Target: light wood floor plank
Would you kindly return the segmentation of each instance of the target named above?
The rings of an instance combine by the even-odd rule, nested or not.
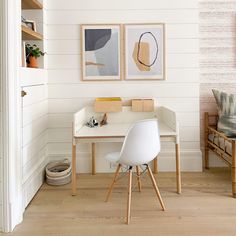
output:
[[[114,174],[98,174],[94,176],[86,174],[78,176],[78,196],[71,196],[70,185],[55,187],[44,184],[26,210],[23,223],[16,227],[15,231],[6,236],[95,236],[114,236],[119,235],[138,236],[179,235],[183,236],[198,235],[221,235],[230,236],[236,234],[236,199],[231,197],[231,190],[230,173],[228,169],[212,169],[203,173],[183,173],[182,178],[183,190],[181,195],[175,193],[175,173],[159,173],[155,176],[166,207],[166,212],[162,211],[160,206],[157,201],[149,177],[145,176],[142,180],[142,193],[138,193],[138,186],[132,194],[132,217],[129,227],[125,223],[126,207],[127,181],[126,177],[120,180],[114,188],[112,197],[110,201],[106,203],[104,201],[108,187]],[[135,183],[137,177],[133,176],[133,182]]]

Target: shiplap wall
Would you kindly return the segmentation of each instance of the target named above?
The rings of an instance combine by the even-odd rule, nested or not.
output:
[[[236,89],[236,22],[236,0],[201,0],[199,4],[200,18],[200,92],[200,99],[201,121],[201,146],[203,146],[203,117],[205,111],[216,113],[216,105],[211,90],[213,88],[230,92],[235,93]],[[223,165],[222,162],[215,158],[210,158],[210,165],[213,166]]]
[[[47,32],[46,36],[47,44],[48,95],[49,109],[48,150],[48,154],[51,159],[57,159],[71,156],[71,126],[73,113],[84,106],[92,104],[95,97],[104,96],[120,96],[125,100],[137,97],[154,97],[158,104],[166,106],[176,111],[180,122],[182,170],[201,170],[200,136],[199,131],[199,34],[199,16],[197,0],[181,0],[177,1],[165,0],[148,0],[144,1],[138,0],[124,0],[116,1],[102,0],[98,1],[94,0],[47,0],[46,5],[47,12],[46,16]],[[125,81],[117,82],[82,82],[80,76],[80,24],[93,23],[147,23],[164,22],[166,26],[166,65],[167,77],[166,81],[132,82]],[[103,157],[109,151],[119,150],[121,144],[99,144],[97,154],[97,171],[111,171],[110,167]],[[174,170],[174,145],[165,143],[162,149],[159,166],[161,170]],[[78,145],[77,158],[77,171],[84,172],[90,171],[90,145]]]

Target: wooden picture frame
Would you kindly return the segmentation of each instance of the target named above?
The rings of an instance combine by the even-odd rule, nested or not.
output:
[[[124,76],[126,80],[165,80],[165,23],[149,23],[147,24],[125,24],[124,27],[125,61],[125,65]]]
[[[121,67],[122,69],[121,50],[122,47],[121,42],[121,24],[85,24],[81,26],[81,77],[83,81],[108,81],[112,80],[117,81],[121,80],[122,76]]]

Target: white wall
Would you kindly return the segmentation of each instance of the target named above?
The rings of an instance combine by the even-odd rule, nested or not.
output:
[[[136,97],[152,97],[156,99],[158,104],[166,106],[176,111],[180,122],[182,170],[201,170],[201,162],[199,124],[199,29],[198,0],[181,0],[177,1],[165,0],[148,0],[144,1],[132,0],[125,0],[115,1],[103,0],[99,1],[93,0],[84,1],[80,0],[48,0],[46,5],[47,13],[47,32],[46,36],[48,60],[47,67],[48,71],[49,111],[48,152],[51,159],[57,159],[71,156],[71,125],[73,113],[84,106],[92,104],[95,97],[102,96],[121,96],[124,100]],[[164,22],[166,26],[166,65],[167,77],[166,81],[150,82],[141,81],[131,82],[124,81],[118,82],[82,82],[80,76],[80,24],[93,23],[147,23],[149,22]],[[160,157],[160,170],[174,170],[174,160],[173,145],[164,143]],[[98,148],[97,171],[110,171],[110,167],[103,158],[104,154],[112,150],[120,149],[120,144],[99,144]],[[77,171],[86,172],[91,168],[89,159],[90,151],[89,145],[79,145],[77,153],[78,162]]]
[[[204,142],[203,133],[203,117],[205,111],[212,113],[216,113],[216,104],[211,90],[213,88],[230,92],[235,93],[236,88],[236,84],[235,80],[236,76],[236,70],[235,55],[236,43],[235,39],[236,31],[236,23],[235,18],[236,0],[201,0],[199,4],[200,20],[200,97],[201,123],[201,145],[203,146]],[[210,166],[221,166],[226,164],[216,158],[210,158]]]

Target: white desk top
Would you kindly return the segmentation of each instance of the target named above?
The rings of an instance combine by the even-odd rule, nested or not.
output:
[[[168,109],[164,107],[156,107],[154,112],[132,112],[131,107],[127,107],[122,107],[122,112],[108,114],[108,124],[104,126],[100,127],[92,128],[86,126],[85,123],[93,116],[97,119],[101,118],[102,114],[94,112],[93,107],[86,107],[80,110],[74,114],[74,122],[73,135],[74,139],[78,142],[88,142],[92,140],[94,142],[102,141],[103,142],[119,142],[124,139],[131,125],[135,122],[140,120],[149,119],[158,119],[159,129],[160,135],[163,141],[173,141],[177,143],[179,142],[178,124],[176,118],[175,112]]]
[[[91,128],[84,125],[80,129],[75,131],[74,137],[77,138],[91,138],[98,137],[103,138],[110,137],[108,138],[115,137],[125,137],[132,123],[113,123],[109,124],[108,122],[108,124],[101,127]],[[159,128],[160,136],[176,136],[176,132],[165,124],[161,122],[159,122]]]

